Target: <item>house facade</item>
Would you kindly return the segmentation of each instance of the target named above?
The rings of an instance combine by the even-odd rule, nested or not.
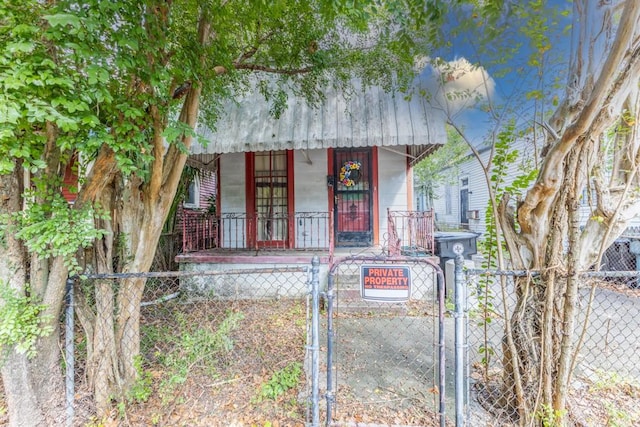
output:
[[[197,242],[176,259],[182,265],[206,262],[244,264],[273,263],[276,250],[280,261],[286,251],[292,263],[301,258],[308,262],[310,251],[332,255],[333,249],[355,250],[373,247],[387,247],[390,237],[389,212],[409,212],[413,210],[412,166],[446,142],[444,115],[418,96],[407,100],[400,94],[387,93],[377,87],[355,91],[349,98],[336,91],[328,91],[321,106],[313,109],[302,99],[290,97],[288,107],[278,119],[269,114],[269,107],[259,95],[249,95],[226,108],[215,132],[199,131],[209,143],[193,145],[190,159],[191,165],[202,164],[214,171],[216,179],[216,223],[206,226],[211,232],[202,246]],[[185,228],[186,235],[199,234]]]
[[[444,169],[440,172],[445,178],[443,183],[435,188],[433,200],[429,201],[420,200],[416,201],[423,206],[431,205],[435,213],[437,226],[442,229],[465,229],[481,234],[485,232],[486,211],[489,204],[489,185],[482,165],[487,165],[491,152],[490,147],[478,147],[481,162],[471,153],[460,163],[454,167]],[[518,157],[515,161],[505,165],[502,188],[509,185],[519,176],[535,167],[535,158],[538,152],[532,141],[521,139],[514,142],[510,150],[518,152]],[[417,198],[421,197],[420,191],[416,191]]]

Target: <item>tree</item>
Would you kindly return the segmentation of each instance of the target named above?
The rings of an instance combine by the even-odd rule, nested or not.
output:
[[[414,168],[414,173],[417,187],[421,188],[421,193],[426,199],[426,204],[430,207],[433,205],[434,189],[439,185],[451,178],[448,174],[443,174],[442,170],[454,168],[464,160],[468,152],[468,147],[465,142],[457,132],[450,128],[447,129],[447,142],[433,154],[420,161]]]
[[[537,87],[528,92],[529,98],[556,108],[551,116],[543,114],[543,108],[536,108],[537,114],[528,114],[529,129],[543,132],[539,168],[530,186],[520,197],[507,187],[491,195],[491,206],[496,222],[498,266],[539,273],[515,280],[516,307],[511,313],[505,310],[506,323],[503,347],[505,371],[503,377],[505,396],[516,396],[501,403],[517,413],[521,426],[543,422],[537,416],[546,407],[562,425],[566,423],[566,400],[571,381],[576,342],[576,309],[579,274],[599,266],[601,254],[625,229],[630,219],[640,211],[640,143],[636,125],[639,119],[638,78],[640,70],[640,2],[629,0],[602,2],[575,0],[573,4],[572,44],[568,64],[568,78],[558,102]],[[512,2],[484,2],[471,12],[468,8],[460,11],[461,16],[467,16],[480,31],[497,20],[519,21],[533,48],[528,65],[539,71],[552,44],[546,36],[549,29],[549,7],[544,1],[519,4]],[[483,105],[496,124],[489,140],[495,147],[516,115],[495,109],[495,103],[488,102]],[[584,226],[580,227],[579,208],[583,194],[595,194],[589,200],[591,213]],[[497,47],[495,43],[482,46],[484,54]],[[491,167],[485,169],[490,189]],[[503,245],[508,249],[508,257],[502,251]]]
[[[0,342],[8,357],[1,371],[12,425],[60,425],[63,414],[57,326],[67,274],[85,268],[98,273],[147,271],[177,188],[197,121],[215,127],[217,112],[232,95],[257,87],[272,104],[275,115],[285,106],[287,91],[305,95],[312,104],[322,99],[322,87],[330,83],[346,86],[353,76],[387,87],[406,81],[412,70],[415,46],[434,36],[424,28],[442,18],[439,2],[383,1],[364,2],[216,1],[50,1],[4,1],[0,7],[2,53],[0,57],[0,211],[3,244],[0,249],[0,285],[8,289],[3,307],[34,307],[28,327],[13,331],[14,317],[6,316],[7,338]],[[139,352],[139,308],[145,281],[136,278],[123,281],[117,289],[102,281],[79,301],[78,314],[87,336],[88,375],[100,416],[109,413],[112,398],[121,399],[137,376],[134,360]],[[74,206],[67,205],[60,195],[62,170],[72,163],[81,177]]]

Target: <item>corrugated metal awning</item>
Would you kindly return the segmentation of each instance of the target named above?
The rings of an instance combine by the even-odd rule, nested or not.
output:
[[[415,162],[446,142],[445,120],[443,112],[433,108],[422,96],[413,96],[409,101],[401,94],[384,92],[381,88],[373,87],[365,90],[359,90],[347,99],[335,90],[329,90],[322,105],[315,109],[309,106],[305,100],[292,96],[288,98],[288,107],[277,120],[269,112],[269,105],[257,92],[246,97],[238,103],[230,103],[219,120],[215,132],[200,129],[199,133],[210,142],[205,146],[195,142],[191,150],[195,158],[202,154],[216,154],[287,149],[301,150],[325,148],[378,146],[389,147],[410,146],[406,152]]]

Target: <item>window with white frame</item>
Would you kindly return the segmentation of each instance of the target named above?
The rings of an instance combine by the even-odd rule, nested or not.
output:
[[[200,194],[200,186],[199,179],[195,176],[190,183],[186,192],[184,201],[183,206],[190,209],[195,209],[199,208],[200,202],[199,204]]]

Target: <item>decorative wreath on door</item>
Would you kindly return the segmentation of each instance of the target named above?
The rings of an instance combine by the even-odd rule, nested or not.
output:
[[[344,186],[349,187],[355,185],[360,176],[361,163],[356,161],[351,161],[351,160],[344,163],[340,170],[339,179]]]

